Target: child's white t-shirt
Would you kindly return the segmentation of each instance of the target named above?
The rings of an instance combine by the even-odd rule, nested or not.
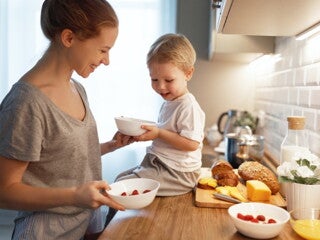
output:
[[[157,138],[153,142],[151,146],[147,148],[147,152],[154,154],[160,158],[165,164],[175,170],[183,172],[190,172],[198,169],[201,167],[202,143],[204,136],[205,114],[196,100],[194,96],[190,93],[187,93],[182,96],[172,101],[168,101],[164,102],[160,110],[157,126],[160,128],[175,132],[182,136],[198,142],[200,143],[198,149],[194,151],[184,151],[176,149],[169,144]]]

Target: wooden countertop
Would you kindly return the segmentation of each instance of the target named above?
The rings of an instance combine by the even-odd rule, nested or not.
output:
[[[176,240],[180,239],[195,240],[210,240],[214,239],[225,240],[239,240],[250,239],[237,232],[233,224],[232,220],[227,213],[227,209],[211,208],[199,208],[194,205],[194,192],[178,196],[170,197],[156,197],[152,204],[140,210],[133,210],[119,211],[98,239],[101,240],[122,240],[126,239],[135,240],[148,239],[157,240]],[[282,232],[277,237],[272,239],[279,240],[304,240],[292,230],[289,221]]]

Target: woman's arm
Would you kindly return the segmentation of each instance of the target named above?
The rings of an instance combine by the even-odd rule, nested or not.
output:
[[[28,162],[5,158],[0,156],[0,161],[1,165],[0,172],[0,208],[18,210],[44,210],[50,208],[64,206],[75,206],[87,208],[96,208],[102,205],[107,205],[117,209],[123,210],[123,206],[115,202],[101,191],[110,189],[109,185],[103,181],[95,181],[89,182],[83,185],[67,188],[61,188],[39,187],[28,185],[22,182],[22,177],[28,166]]]
[[[178,133],[172,132],[168,130],[159,128],[155,126],[153,126],[143,125],[142,128],[147,130],[147,132],[137,137],[135,137],[135,140],[140,141],[145,141],[152,140],[156,138],[159,138],[171,145],[175,148],[184,151],[194,151],[198,148],[200,143],[196,141],[187,138],[179,135]]]

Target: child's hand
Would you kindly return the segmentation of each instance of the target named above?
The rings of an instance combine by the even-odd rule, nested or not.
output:
[[[146,125],[142,125],[141,128],[147,130],[147,132],[139,136],[133,138],[137,141],[145,141],[154,140],[152,139],[158,138],[160,130],[158,127],[154,126]]]

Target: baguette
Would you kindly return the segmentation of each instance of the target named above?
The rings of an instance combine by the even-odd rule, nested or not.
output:
[[[264,182],[270,189],[273,195],[280,191],[280,185],[278,181],[277,177],[270,169],[258,162],[254,161],[248,161],[241,164],[238,169],[238,173],[242,179],[246,181],[249,180],[258,180]]]

